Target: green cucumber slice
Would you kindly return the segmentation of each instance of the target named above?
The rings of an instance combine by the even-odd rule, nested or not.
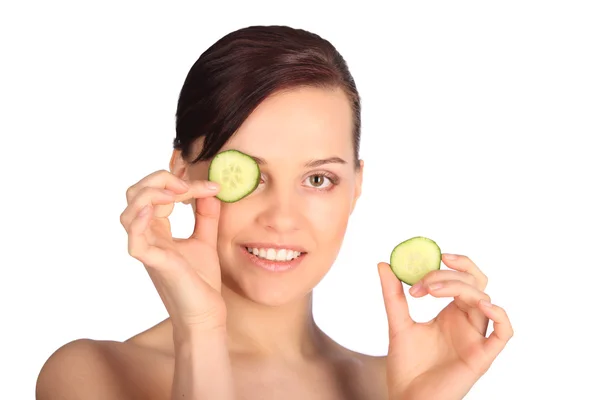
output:
[[[258,165],[254,159],[248,155],[237,150],[226,150],[217,154],[210,163],[208,174],[209,181],[217,182],[221,188],[216,197],[222,201],[229,203],[239,201],[253,192],[258,186],[260,182],[260,170]]]
[[[395,247],[392,252],[390,258],[390,267],[399,280],[411,286],[418,282],[428,273],[435,270],[439,270],[441,266],[441,250],[435,241],[425,237],[417,236],[402,242]]]

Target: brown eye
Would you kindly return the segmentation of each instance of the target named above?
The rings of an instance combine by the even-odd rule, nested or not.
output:
[[[320,175],[315,175],[311,177],[310,176],[311,183],[313,186],[318,187],[322,186],[324,181],[325,177],[324,177]]]
[[[327,188],[334,183],[331,178],[328,177],[322,174],[316,174],[307,178],[307,180],[305,184],[307,184],[313,188],[315,188],[321,190]]]

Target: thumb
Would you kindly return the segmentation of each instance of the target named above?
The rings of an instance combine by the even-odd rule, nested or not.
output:
[[[202,241],[216,248],[217,244],[219,219],[221,202],[215,197],[205,197],[203,198],[196,198],[195,203],[194,216],[195,214],[195,225],[191,237]]]
[[[396,277],[388,263],[380,262],[378,265],[378,270],[381,282],[383,297],[387,315],[390,334],[392,336],[412,325],[414,322],[410,316],[408,305],[402,282]]]

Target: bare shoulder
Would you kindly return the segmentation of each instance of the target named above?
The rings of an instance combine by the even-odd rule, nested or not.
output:
[[[161,369],[169,367],[168,357],[161,353],[134,343],[85,339],[78,339],[61,347],[50,356],[43,366],[39,374],[36,386],[36,400],[103,399],[121,399],[162,397],[170,391],[170,383]],[[152,395],[148,396],[140,391],[152,390]],[[147,380],[153,383],[148,385]]]
[[[111,366],[110,353],[105,342],[96,341],[88,339],[79,339],[64,345],[54,352],[44,364],[39,374],[36,386],[36,399],[41,400],[64,399],[99,399],[104,398],[123,399],[128,396],[118,377],[117,371]]]

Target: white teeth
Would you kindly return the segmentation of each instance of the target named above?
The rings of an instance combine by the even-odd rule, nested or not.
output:
[[[266,259],[272,261],[290,261],[298,257],[302,253],[300,252],[288,249],[278,249],[278,250],[271,248],[246,248],[248,252],[252,253],[260,258]]]
[[[284,249],[279,249],[277,252],[276,256],[276,260],[279,261],[285,261],[287,257],[287,251]]]

